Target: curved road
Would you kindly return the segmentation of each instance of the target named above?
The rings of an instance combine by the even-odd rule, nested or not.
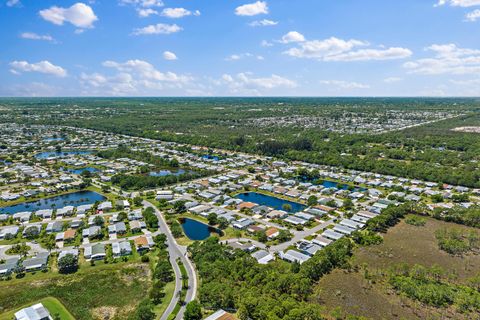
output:
[[[144,206],[153,208],[159,220],[159,230],[167,236],[168,251],[170,256],[170,261],[175,273],[175,293],[167,308],[160,319],[161,320],[166,320],[173,311],[179,299],[178,292],[180,292],[182,288],[182,282],[180,269],[177,262],[178,258],[183,264],[187,272],[188,278],[188,287],[185,300],[185,304],[195,299],[197,288],[197,277],[195,269],[193,265],[187,256],[187,247],[178,245],[169,228],[161,212],[151,203],[144,200],[143,203]],[[185,310],[185,305],[183,305],[177,315],[176,319],[180,320],[183,319],[183,315]]]

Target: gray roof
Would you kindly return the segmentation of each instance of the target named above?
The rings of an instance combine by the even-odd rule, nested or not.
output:
[[[25,308],[15,313],[15,319],[18,320],[42,320],[49,319],[50,315],[47,309],[40,303],[27,308]]]

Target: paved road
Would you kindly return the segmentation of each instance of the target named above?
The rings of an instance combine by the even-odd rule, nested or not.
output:
[[[32,256],[37,254],[38,253],[43,252],[47,252],[49,251],[43,248],[37,243],[29,242],[25,242],[25,244],[31,248],[29,252],[28,251],[28,255]],[[6,251],[14,245],[1,245],[0,248],[0,259],[7,259],[15,257],[19,257],[19,255],[10,255],[6,254]]]
[[[181,291],[182,283],[180,270],[177,261],[178,258],[183,264],[187,272],[189,285],[186,296],[185,301],[187,303],[195,299],[197,288],[197,277],[195,269],[193,265],[187,256],[187,251],[185,246],[178,245],[169,228],[162,214],[154,205],[149,202],[144,200],[142,204],[146,207],[152,207],[155,211],[156,214],[159,219],[159,230],[167,236],[167,241],[170,260],[174,270],[176,279],[175,293],[169,305],[160,319],[163,320],[167,319],[172,312],[179,299],[177,293]],[[180,310],[176,318],[179,320],[183,319],[183,315],[185,310],[185,304]]]
[[[318,225],[313,228],[304,230],[296,233],[293,238],[289,241],[275,246],[270,247],[270,251],[276,252],[283,251],[290,246],[299,241],[325,228],[335,221],[332,219]]]

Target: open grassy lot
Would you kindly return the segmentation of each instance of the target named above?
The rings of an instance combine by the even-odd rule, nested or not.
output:
[[[32,305],[38,303],[42,303],[45,308],[49,311],[52,317],[57,317],[61,320],[76,320],[70,313],[63,305],[58,299],[52,297],[48,297],[23,306],[22,306],[14,310],[4,313],[0,316],[0,320],[10,320],[14,317],[14,313],[24,308]]]
[[[0,282],[0,312],[8,312],[48,297],[53,297],[59,300],[71,313],[77,319],[126,319],[134,310],[137,304],[147,295],[150,279],[150,269],[148,264],[130,263],[104,264],[100,261],[95,268],[81,269],[76,274],[66,275],[41,273],[21,279]]]
[[[161,317],[167,308],[171,301],[175,292],[175,281],[173,281],[166,284],[164,289],[165,295],[161,303],[154,308],[153,310],[155,314],[159,317]]]
[[[461,283],[480,273],[480,255],[453,256],[439,249],[435,235],[435,231],[442,228],[456,228],[462,230],[468,230],[472,228],[427,218],[425,226],[419,227],[407,224],[403,221],[387,232],[383,244],[356,249],[353,259],[353,271],[336,270],[322,278],[315,290],[315,299],[317,303],[326,305],[329,310],[341,309],[345,314],[353,314],[375,319],[472,319],[472,314],[461,314],[450,308],[436,308],[427,306],[395,293],[393,289],[385,282],[385,274],[390,267],[403,263],[411,265],[420,264],[429,267],[437,265],[447,271],[456,275],[455,282]]]
[[[393,228],[389,230],[382,244],[375,246],[360,248],[355,255],[357,264],[367,263],[371,268],[385,269],[392,265],[400,263],[407,263],[411,265],[417,264],[421,264],[429,267],[435,264],[446,270],[455,272],[460,280],[471,277],[480,272],[480,255],[453,256],[439,249],[437,240],[435,237],[435,231],[444,228],[452,228],[462,230],[474,230],[476,229],[441,221],[431,218],[427,218],[425,226],[421,227],[412,226],[407,224],[403,221]]]

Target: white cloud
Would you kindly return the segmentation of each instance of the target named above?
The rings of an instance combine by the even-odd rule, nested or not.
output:
[[[20,0],[8,0],[6,3],[7,6],[9,7],[20,6],[21,4]]]
[[[480,17],[480,9],[477,9],[467,14],[465,18],[466,18],[466,21],[473,22],[477,21]]]
[[[261,20],[257,20],[250,23],[249,22],[249,26],[256,27],[273,26],[277,25],[278,23],[277,21],[267,20],[269,19],[265,19]]]
[[[190,87],[195,84],[192,77],[185,75],[181,75],[171,72],[163,72],[158,70],[151,64],[142,60],[129,60],[125,62],[105,61],[102,65],[113,70],[117,73],[109,75],[98,73],[87,74],[83,72],[80,76],[80,82],[84,90],[84,95],[93,95],[91,94],[120,96],[129,95],[157,95],[168,92],[173,92],[169,90],[183,90],[178,92],[184,92],[186,85]]]
[[[402,78],[398,77],[387,77],[389,78],[385,78],[383,81],[383,82],[388,83],[393,83],[398,82],[403,80]]]
[[[325,80],[320,82],[322,83],[322,84],[335,87],[339,89],[367,89],[371,87],[369,85],[356,82],[351,82],[339,80]]]
[[[476,79],[460,80],[452,80],[454,79],[450,80],[451,83],[457,85],[467,87],[467,86],[471,86],[478,90],[479,85],[480,87],[480,79]],[[476,96],[477,94],[478,96],[478,91],[477,92]]]
[[[408,69],[410,73],[429,75],[448,74],[474,74],[480,72],[480,50],[459,48],[454,44],[435,44],[425,49],[428,51],[434,53],[434,57],[416,60],[404,63],[404,68]]]
[[[186,16],[195,15],[200,15],[200,11],[198,11],[198,10],[193,13],[190,11],[184,8],[166,8],[163,10],[161,15],[170,18],[181,18]]]
[[[175,24],[171,24],[173,25],[160,23],[159,24],[146,26],[147,27],[139,28],[135,29],[133,33],[135,35],[141,35],[160,34],[170,34],[174,33],[179,32],[184,29]]]
[[[233,54],[224,59],[227,61],[234,61],[243,59],[248,58],[255,58],[258,60],[264,60],[264,57],[259,55],[255,55],[247,52],[248,53],[234,54]]]
[[[263,47],[269,47],[273,46],[273,43],[270,42],[265,40],[261,40],[263,41],[259,44]]]
[[[239,73],[234,76],[227,74],[222,75],[222,83],[227,85],[232,93],[239,93],[243,94],[248,93],[258,95],[264,90],[270,90],[278,88],[293,88],[297,87],[297,83],[289,79],[273,74],[269,77],[260,78],[256,78],[250,73]]]
[[[20,37],[24,39],[36,40],[51,41],[55,41],[54,38],[49,35],[41,35],[31,32],[25,32],[20,34]]]
[[[100,87],[108,83],[108,78],[103,75],[98,73],[94,73],[89,75],[85,73],[81,73],[80,78],[81,81],[88,84],[93,87]]]
[[[147,8],[152,7],[160,7],[164,6],[164,5],[163,1],[159,0],[120,0],[119,4],[120,3],[122,5],[133,5],[139,7]]]
[[[159,14],[158,11],[155,10],[150,8],[138,8],[137,11],[138,15],[143,18],[152,15],[157,15]]]
[[[178,59],[175,53],[169,51],[165,51],[163,54],[163,58],[166,60],[176,60]]]
[[[113,61],[104,61],[103,66],[116,69],[122,72],[133,73],[137,77],[150,80],[172,82],[185,83],[191,80],[191,78],[186,76],[180,76],[172,72],[161,72],[156,69],[153,65],[145,61],[141,60],[129,60],[124,63],[120,63]]]
[[[452,6],[465,7],[480,6],[480,0],[439,0],[437,4],[435,6],[449,5]]]
[[[14,61],[10,63],[11,70],[10,71],[15,74],[20,74],[24,72],[37,72],[45,74],[53,75],[59,77],[63,77],[67,76],[67,71],[61,67],[53,64],[45,60],[46,61],[41,61],[37,63],[29,63],[26,61]]]
[[[305,41],[305,37],[300,33],[296,31],[291,31],[284,35],[280,41],[281,43],[285,43],[285,44],[289,43],[298,42],[303,42]]]
[[[384,49],[363,49],[355,51],[352,51],[341,54],[336,55],[326,58],[326,61],[358,61],[381,60],[387,60],[407,58],[412,55],[412,51],[408,49],[404,48],[396,47]]]
[[[262,14],[268,14],[268,9],[267,2],[263,1],[257,1],[257,2],[240,6],[235,9],[235,14],[241,16],[252,16]]]
[[[304,41],[298,44],[298,47],[291,48],[283,53],[293,57],[315,59],[322,61],[357,61],[380,60],[402,59],[411,56],[412,52],[408,49],[404,48],[396,47],[376,49],[361,49],[353,50],[359,47],[365,47],[370,45],[368,42],[354,39],[345,40],[334,37],[322,40],[318,40]],[[289,38],[284,37],[281,42],[288,43]]]
[[[68,8],[65,8],[54,6],[48,9],[41,10],[39,13],[42,18],[54,24],[58,25],[62,25],[66,22],[68,22],[79,28],[92,28],[94,22],[98,20],[98,19],[91,7],[83,3],[77,3]]]

